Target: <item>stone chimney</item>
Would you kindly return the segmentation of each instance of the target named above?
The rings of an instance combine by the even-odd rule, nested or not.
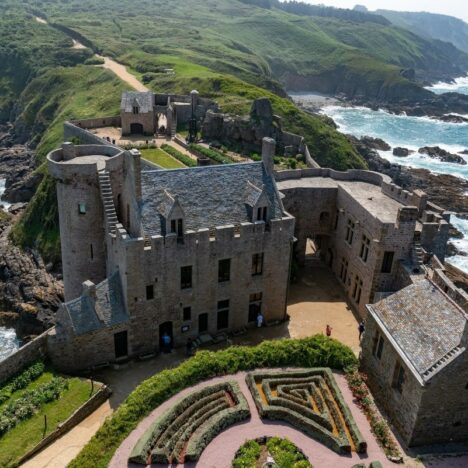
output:
[[[74,144],[70,142],[66,142],[62,144],[62,156],[64,161],[68,161],[74,159],[76,156],[76,149]]]
[[[88,297],[92,299],[93,303],[96,301],[96,286],[92,281],[88,280],[82,283],[82,296],[84,297]]]
[[[268,174],[273,175],[274,165],[274,158],[276,150],[276,141],[273,139],[268,137],[264,137],[262,141],[262,161],[265,169]]]

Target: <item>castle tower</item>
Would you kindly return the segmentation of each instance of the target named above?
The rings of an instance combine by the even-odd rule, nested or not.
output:
[[[75,146],[71,143],[64,143],[61,148],[51,152],[47,157],[49,172],[56,180],[61,244],[65,302],[80,296],[82,292],[82,285],[87,279],[97,284],[106,279],[106,248],[105,237],[106,233],[105,216],[99,181],[99,171],[107,171],[111,173],[121,170],[124,163],[124,152],[118,148],[112,146],[96,145]]]

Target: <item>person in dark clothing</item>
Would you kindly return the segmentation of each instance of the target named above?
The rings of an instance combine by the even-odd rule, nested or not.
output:
[[[172,340],[168,333],[166,332],[165,332],[162,337],[163,351],[165,353],[170,353],[172,348]]]
[[[360,341],[363,334],[365,331],[365,326],[364,321],[361,321],[358,326],[359,335],[359,339]]]
[[[326,326],[326,336],[329,337],[331,336],[332,328],[328,323]]]

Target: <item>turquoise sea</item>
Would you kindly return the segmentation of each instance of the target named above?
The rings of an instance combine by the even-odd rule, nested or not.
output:
[[[459,124],[442,122],[425,117],[415,117],[391,114],[382,110],[375,111],[365,107],[351,107],[329,106],[324,108],[322,112],[334,119],[341,132],[351,134],[357,137],[368,136],[381,138],[393,147],[400,146],[415,150],[425,146],[439,146],[453,153],[468,149],[468,123]],[[468,166],[446,163],[430,158],[426,155],[417,153],[405,158],[395,157],[391,151],[386,152],[380,151],[381,156],[392,162],[412,167],[425,168],[435,173],[448,174],[463,178],[468,180]],[[454,216],[451,222],[465,235],[463,239],[452,241],[467,256],[461,255],[450,257],[448,261],[468,272],[468,221]],[[439,83],[430,88],[434,92],[441,94],[445,92],[457,92],[468,94],[468,77],[458,79],[455,83]],[[463,156],[468,162],[468,155]]]

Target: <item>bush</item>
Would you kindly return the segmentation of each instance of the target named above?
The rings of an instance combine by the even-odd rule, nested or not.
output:
[[[261,446],[255,441],[251,440],[246,442],[238,451],[234,460],[232,464],[233,468],[256,468],[256,463],[261,453]]]
[[[331,367],[337,369],[343,369],[351,365],[356,365],[357,361],[351,349],[339,342],[321,335],[299,340],[286,339],[271,341],[266,341],[255,347],[234,346],[218,352],[200,351],[192,358],[173,369],[164,370],[145,381],[135,389],[113,415],[100,429],[69,466],[73,468],[94,467],[106,467],[116,449],[141,420],[154,409],[176,393],[203,380],[214,377],[262,367]]]
[[[212,149],[201,146],[202,145],[190,144],[189,149],[204,156],[217,162],[221,164],[229,164],[235,161],[228,156],[221,153]]]
[[[31,417],[42,405],[58,399],[62,391],[69,387],[65,378],[57,377],[48,382],[43,384],[32,390],[24,392],[20,398],[16,399],[5,406],[0,412],[0,436],[4,434],[14,427],[20,422]]]
[[[183,164],[188,167],[193,167],[197,166],[197,162],[188,156],[179,151],[173,147],[167,144],[163,144],[160,148],[170,155],[181,162]]]
[[[25,388],[34,380],[44,373],[45,367],[44,363],[42,361],[38,361],[30,366],[25,370],[8,381],[0,390],[0,404],[1,404],[8,400],[15,391]]]

